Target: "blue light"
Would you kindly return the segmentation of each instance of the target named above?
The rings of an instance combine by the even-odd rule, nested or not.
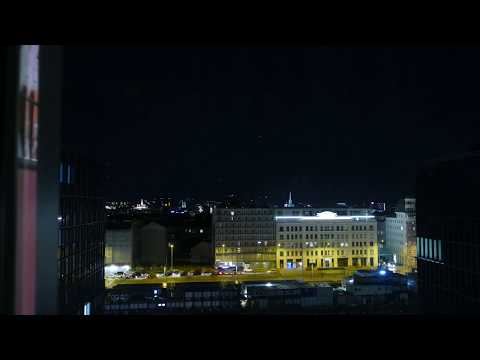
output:
[[[386,275],[386,271],[385,270],[381,270],[380,269],[379,274],[383,276]]]

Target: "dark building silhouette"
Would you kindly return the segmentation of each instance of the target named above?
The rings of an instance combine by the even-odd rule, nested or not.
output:
[[[167,228],[164,226],[152,221],[142,222],[144,221],[137,221],[132,224],[133,248],[133,256],[132,260],[134,266],[154,266],[167,265],[167,262],[170,258],[168,254],[168,250],[169,238]]]
[[[105,203],[102,194],[102,185],[103,175],[100,167],[91,161],[72,154],[63,154],[59,171],[60,192],[59,241],[58,277],[59,281],[58,294],[59,313],[64,314],[92,314],[102,312],[104,289],[105,227]]]
[[[419,296],[424,312],[445,313],[480,313],[480,217],[477,212],[480,201],[480,151],[475,151],[460,156],[429,162],[420,172],[417,179],[417,252]]]

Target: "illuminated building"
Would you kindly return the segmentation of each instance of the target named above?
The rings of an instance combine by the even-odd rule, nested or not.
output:
[[[370,268],[378,266],[378,248],[375,218],[368,209],[357,209],[349,208],[335,209],[289,208],[230,209],[216,208],[212,219],[215,248],[215,262],[243,265],[259,269],[277,268],[284,269],[292,269],[309,266],[315,268],[343,267]],[[316,215],[323,212],[322,216]]]
[[[345,268],[376,268],[378,264],[378,250],[376,221],[373,215],[346,215],[340,216],[336,213],[329,211],[324,211],[312,216],[275,216],[275,228],[277,247],[276,266],[280,269],[289,269],[302,268],[306,269]]]
[[[133,208],[136,210],[140,211],[148,209],[148,207],[144,202],[142,198],[140,204],[138,204]]]
[[[417,241],[418,291],[424,312],[445,313],[464,313],[471,315],[480,313],[480,220],[478,216],[478,205],[480,201],[480,151],[474,151],[454,157],[436,160],[426,164],[417,177]]]
[[[409,273],[416,269],[416,222],[415,217],[410,217],[406,212],[396,212],[394,217],[385,217],[385,246],[388,252],[392,256],[392,260],[395,265],[397,270],[402,273]]]
[[[271,268],[275,266],[276,248],[274,232],[274,209],[237,208],[233,209],[215,208],[212,219],[215,248],[215,258],[216,262],[235,263],[240,264],[245,263],[255,268]]]

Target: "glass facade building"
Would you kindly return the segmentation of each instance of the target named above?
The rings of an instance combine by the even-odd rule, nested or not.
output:
[[[59,238],[58,276],[59,284],[59,311],[63,314],[94,314],[102,311],[104,287],[105,227],[105,203],[101,195],[102,173],[99,167],[86,160],[70,154],[64,154],[62,158],[59,171],[60,191]]]
[[[480,220],[477,209],[480,199],[479,191],[480,185],[480,152],[477,151],[453,158],[436,161],[426,165],[417,178],[417,257],[419,294],[424,312],[443,313],[457,313],[480,314]]]

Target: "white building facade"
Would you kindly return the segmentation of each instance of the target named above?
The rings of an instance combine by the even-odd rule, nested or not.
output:
[[[215,208],[213,216],[213,232],[215,248],[215,260],[217,264],[222,263],[243,265],[248,264],[251,268],[266,269],[275,267],[276,245],[274,231],[274,209],[262,208],[241,208],[235,209]]]
[[[404,212],[396,212],[396,217],[386,217],[385,223],[386,237],[386,247],[392,255],[394,263],[398,272],[403,273],[413,272],[416,268],[416,224],[415,217],[410,216]]]
[[[230,209],[216,208],[213,217],[213,230],[216,263],[236,264],[259,269],[296,269],[304,267],[309,269],[338,268],[360,268],[369,269],[378,267],[378,247],[376,221],[368,209],[353,209],[349,208],[335,209],[295,208]]]
[[[280,269],[294,269],[298,268],[313,269],[344,268],[350,268],[369,269],[378,267],[378,247],[376,221],[373,215],[340,215],[331,211],[324,211],[313,215],[290,215],[275,216],[275,229],[277,244],[276,266]]]

